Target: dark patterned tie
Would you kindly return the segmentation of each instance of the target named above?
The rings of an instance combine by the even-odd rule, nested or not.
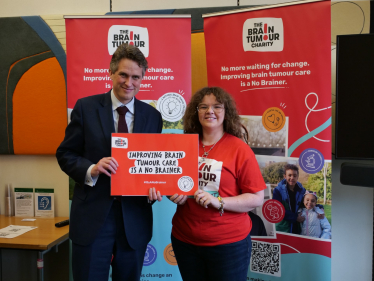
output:
[[[128,108],[125,106],[121,106],[123,107],[119,107],[116,109],[119,115],[118,126],[118,133],[128,133],[128,128],[126,123],[126,119],[125,116],[128,111]]]

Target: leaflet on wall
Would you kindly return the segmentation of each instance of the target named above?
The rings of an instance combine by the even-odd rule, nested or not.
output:
[[[35,188],[35,217],[53,217],[55,216],[54,209],[54,189]]]
[[[171,134],[132,134],[114,133],[112,136],[112,155],[117,161],[119,166],[115,174],[111,175],[111,195],[148,195],[149,189],[154,187],[161,192],[162,195],[172,195],[176,193],[186,195],[193,195],[198,188],[198,135],[193,134],[189,135]]]
[[[15,216],[18,217],[33,217],[34,215],[34,207],[33,192],[33,188],[15,188],[14,191],[14,196]]]

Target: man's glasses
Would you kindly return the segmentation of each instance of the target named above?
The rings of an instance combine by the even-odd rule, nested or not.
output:
[[[209,106],[204,104],[200,104],[197,108],[197,111],[200,113],[204,113],[210,108],[208,107],[212,107],[213,111],[216,113],[220,113],[224,110],[224,106],[221,104],[217,104]]]

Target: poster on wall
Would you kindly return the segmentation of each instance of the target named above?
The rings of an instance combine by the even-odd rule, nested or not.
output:
[[[267,235],[252,237],[252,256],[247,280],[331,280],[331,82],[330,1],[301,1],[292,3],[204,15],[204,28],[207,58],[208,82],[209,86],[219,86],[225,89],[235,98],[244,126],[248,129],[250,145],[255,154],[267,187],[264,204],[253,211],[264,223]],[[310,272],[311,267],[318,269]]]
[[[80,17],[66,16],[67,66],[68,71],[67,76],[68,108],[72,109],[79,98],[110,91],[112,87],[112,82],[109,75],[109,65],[112,55],[119,45],[123,43],[133,44],[141,50],[147,59],[149,67],[144,77],[136,98],[152,105],[160,111],[164,120],[164,129],[182,129],[181,121],[187,104],[191,96],[191,19],[189,15],[167,16],[153,16],[102,16],[94,18],[90,17]]]
[[[72,110],[77,100],[87,96],[109,92],[113,86],[109,74],[109,65],[112,55],[118,46],[123,43],[133,44],[141,50],[147,59],[149,67],[143,78],[139,91],[135,97],[145,102],[159,110],[163,118],[163,133],[183,133],[182,119],[187,104],[191,97],[191,15],[142,15],[130,16],[117,15],[115,16],[78,16],[66,16],[67,74],[68,112]],[[141,280],[158,280],[163,277],[173,280],[181,280],[170,242],[171,224],[172,217],[175,211],[176,205],[165,198],[162,202],[155,203],[153,208],[154,220],[153,238],[147,246]],[[74,182],[69,180],[70,193],[69,198],[71,198],[74,187]],[[188,183],[183,182],[183,186]]]
[[[290,118],[287,135],[289,141],[287,146],[281,143],[276,147],[287,149],[287,156],[297,157],[306,149],[312,147],[319,151],[325,159],[331,159],[331,125],[331,84],[330,1],[319,2],[256,10],[225,15],[205,17],[204,23],[207,57],[208,79],[209,85],[221,86],[234,96],[241,114],[248,115],[261,116],[264,128],[270,132],[278,132],[282,130],[286,122],[286,117]],[[260,143],[261,147],[273,148],[270,143]],[[251,147],[258,147],[258,143],[252,143]]]

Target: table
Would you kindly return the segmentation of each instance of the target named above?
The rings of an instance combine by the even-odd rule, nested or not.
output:
[[[68,217],[38,218],[35,217],[36,221],[22,221],[23,217],[5,217],[4,215],[0,215],[0,229],[11,225],[36,226],[37,228],[30,231],[15,238],[0,238],[0,248],[28,250],[38,250],[38,258],[35,262],[38,269],[38,280],[44,280],[43,271],[44,264],[43,255],[53,249],[57,249],[58,245],[59,245],[68,239],[69,233],[69,225],[59,228],[55,227],[55,223],[68,219]]]

